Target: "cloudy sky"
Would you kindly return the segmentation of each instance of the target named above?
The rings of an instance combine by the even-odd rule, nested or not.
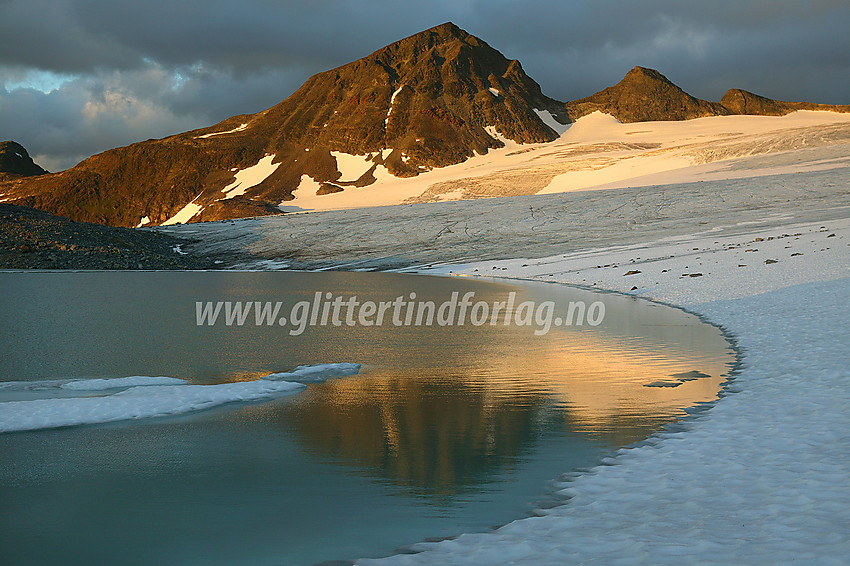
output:
[[[745,0],[677,1],[549,0],[545,1],[461,0],[402,2],[387,0],[238,0],[0,0],[0,140],[12,139],[25,145],[38,163],[52,171],[61,170],[96,152],[137,141],[210,125],[232,115],[260,111],[286,98],[310,75],[355,60],[391,42],[446,21],[452,21],[512,58],[517,58],[548,95],[563,101],[582,97],[615,83],[635,64],[656,68],[694,96],[717,101],[729,87],[739,87],[778,99],[850,104],[850,4],[845,0]]]

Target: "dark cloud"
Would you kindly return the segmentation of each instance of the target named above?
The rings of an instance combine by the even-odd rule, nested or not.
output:
[[[850,5],[840,2],[807,2],[784,0],[756,1],[733,1],[715,0],[711,2],[668,2],[664,1],[555,3],[545,16],[511,2],[496,2],[497,10],[486,11],[479,33],[522,60],[527,71],[552,95],[565,100],[585,96],[616,81],[635,64],[657,68],[694,95],[717,100],[730,87],[746,88],[776,98],[808,100],[832,103],[850,103],[850,80],[839,81],[835,70],[850,71],[850,35],[841,30],[850,29]]]
[[[60,88],[47,93],[32,88],[0,89],[0,113],[3,117],[0,138],[16,140],[23,144],[39,164],[51,171],[62,170],[95,153],[148,138],[157,138],[212,124],[233,114],[255,112],[266,108],[284,98],[304,80],[306,72],[289,73],[275,69],[244,76],[235,81],[231,74],[209,69],[202,66],[175,70],[150,64],[142,69],[104,72],[68,81]]]
[[[19,140],[49,168],[63,168],[92,153],[143,139],[208,125],[234,114],[259,111],[284,99],[311,74],[357,59],[395,40],[449,20],[485,40],[511,58],[517,58],[550,96],[564,100],[580,98],[616,82],[635,64],[657,68],[693,95],[716,100],[730,87],[740,87],[778,99],[850,103],[850,8],[845,1],[770,0],[693,2],[669,1],[555,1],[463,0],[410,3],[381,0],[351,2],[340,0],[285,1],[263,0],[153,0],[146,2],[115,0],[0,0],[0,81],[0,137]],[[13,87],[37,70],[69,76],[60,89],[48,93]]]

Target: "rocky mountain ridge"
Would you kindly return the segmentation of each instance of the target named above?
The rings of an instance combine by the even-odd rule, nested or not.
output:
[[[718,103],[693,97],[656,70],[637,66],[627,73],[620,82],[588,97],[565,103],[569,116],[573,121],[595,111],[606,113],[625,123],[646,121],[685,120],[711,116],[736,115],[762,115],[779,116],[800,110],[822,110],[840,112],[850,112],[850,105],[831,105],[802,102],[787,102],[770,99],[741,89],[729,89]]]
[[[92,156],[67,171],[25,177],[15,172],[0,183],[0,199],[77,220],[128,227],[273,214],[299,190],[327,194],[369,186],[380,178],[416,176],[431,169],[451,165],[504,146],[505,139],[523,143],[542,143],[557,139],[559,127],[597,110],[608,113],[621,121],[676,120],[727,114],[781,114],[800,109],[825,109],[847,112],[850,108],[774,101],[742,90],[730,90],[720,102],[708,102],[689,95],[657,71],[636,66],[620,83],[583,99],[562,103],[544,95],[539,85],[525,73],[519,61],[507,59],[493,47],[449,22],[393,43],[361,59],[311,77],[297,91],[277,105],[256,114],[234,116],[214,126],[117,148]]]

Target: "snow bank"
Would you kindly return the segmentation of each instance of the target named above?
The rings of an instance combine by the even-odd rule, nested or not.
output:
[[[683,304],[733,333],[743,354],[743,364],[719,401],[694,411],[694,416],[631,448],[622,449],[589,472],[566,474],[555,487],[569,502],[487,533],[465,534],[451,540],[414,544],[416,553],[357,562],[361,565],[392,564],[513,565],[610,564],[845,564],[850,552],[850,449],[850,346],[846,331],[850,308],[850,218],[807,226],[776,226],[772,229],[719,240],[710,227],[705,233],[647,244],[578,252],[544,259],[478,263],[451,268],[456,274],[471,275],[500,264],[499,275],[585,284]],[[626,269],[641,272],[626,277]]]
[[[502,149],[507,149],[514,150],[518,149],[522,145],[511,139],[506,137],[502,133],[497,130],[496,126],[489,125],[485,126],[485,130],[492,138],[502,142],[506,146]]]
[[[610,564],[778,564],[783,563],[842,564],[850,554],[850,490],[846,487],[849,468],[850,414],[845,410],[850,400],[847,363],[850,356],[844,331],[850,297],[850,278],[822,283],[811,283],[746,298],[705,304],[700,311],[735,332],[746,355],[745,366],[723,399],[701,415],[668,432],[657,434],[642,446],[622,450],[589,473],[565,478],[559,487],[569,502],[540,516],[514,522],[491,533],[462,535],[454,540],[414,545],[422,554],[396,556],[383,560],[362,560],[357,564],[508,564],[536,566],[591,563]]]
[[[319,196],[316,192],[321,188],[321,184],[308,175],[302,174],[299,185],[292,193],[294,199],[289,201],[282,201],[278,204],[278,208],[285,212],[297,212],[311,210]]]
[[[184,414],[230,403],[260,401],[295,393],[307,387],[302,383],[313,383],[336,377],[357,374],[360,364],[340,363],[298,367],[294,371],[272,374],[260,380],[212,385],[189,385],[183,380],[173,378],[137,376],[114,379],[76,380],[59,385],[64,389],[80,391],[105,391],[121,387],[130,387],[108,395],[93,397],[50,398],[0,403],[0,432],[32,430]],[[23,382],[12,382],[17,389]]]
[[[437,265],[426,273],[475,276],[481,273],[497,274],[501,277],[538,279],[617,291],[668,303],[691,307],[707,300],[736,299],[805,282],[826,281],[850,275],[850,219],[811,223],[802,223],[748,231],[732,236],[719,229],[735,227],[719,225],[702,233],[650,242],[579,251],[540,258],[479,262],[461,266]],[[638,271],[626,276],[628,271]]]

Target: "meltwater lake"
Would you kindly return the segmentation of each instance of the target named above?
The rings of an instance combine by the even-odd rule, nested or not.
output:
[[[125,419],[0,433],[0,564],[227,565],[306,565],[390,555],[418,541],[489,529],[558,503],[551,485],[561,474],[595,465],[612,451],[645,438],[696,404],[713,400],[735,363],[735,352],[720,330],[681,310],[630,297],[549,284],[377,273],[227,272],[5,272],[0,275],[0,419],[31,407],[59,407],[66,398],[91,397],[96,404],[118,394],[144,400],[149,390],[180,395],[185,385],[71,390],[62,385],[84,379],[166,376],[209,387],[255,380],[305,364],[360,363],[359,373],[308,385],[299,392],[147,419],[129,410]],[[281,303],[272,325],[251,312],[227,325],[224,306],[214,324],[198,323],[198,305]],[[417,303],[432,302],[435,307],[470,296],[464,324],[427,324],[427,311],[416,326]],[[379,326],[374,315],[345,317],[353,296],[357,302],[391,303],[399,297],[416,305],[399,307],[396,325],[389,306]],[[567,324],[569,303],[586,305],[582,323]],[[315,320],[293,321],[315,307]],[[340,302],[335,325],[332,300]]]

